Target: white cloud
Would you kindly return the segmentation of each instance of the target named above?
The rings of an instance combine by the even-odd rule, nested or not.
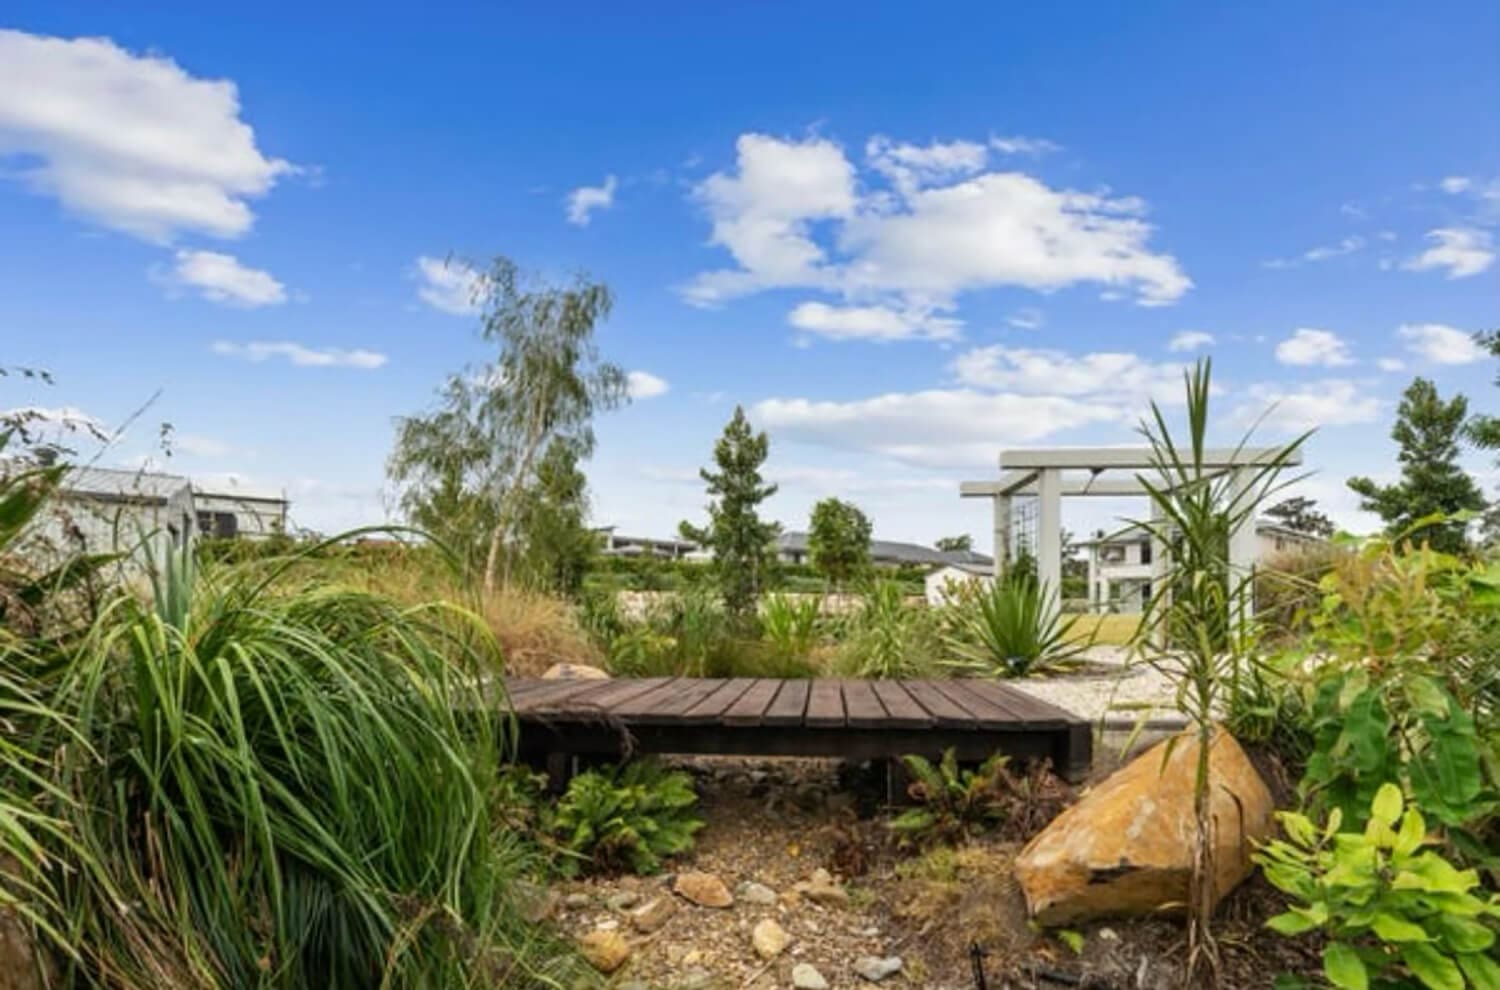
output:
[[[418,296],[429,305],[443,312],[454,315],[467,316],[478,312],[480,292],[483,284],[483,276],[466,264],[452,259],[442,259],[429,256],[419,256],[415,263],[414,272],[419,281]]]
[[[574,189],[566,198],[566,213],[568,222],[578,226],[587,226],[594,211],[609,209],[613,204],[618,183],[615,175],[609,174],[601,185],[596,187],[585,186]]]
[[[1447,278],[1454,279],[1476,275],[1488,269],[1495,258],[1490,232],[1475,228],[1443,228],[1430,231],[1425,237],[1434,245],[1401,264],[1403,268],[1413,271],[1424,271],[1436,269],[1447,269]]]
[[[227,456],[233,450],[228,444],[214,438],[196,434],[174,434],[171,439],[171,446],[174,451],[198,457],[215,458]]]
[[[649,372],[642,370],[635,370],[628,373],[627,378],[627,393],[632,400],[643,400],[657,397],[666,393],[669,389],[669,382]]]
[[[1263,263],[1264,267],[1278,269],[1295,267],[1304,262],[1318,262],[1354,253],[1367,246],[1367,241],[1362,236],[1355,235],[1344,238],[1333,244],[1316,246],[1293,258],[1282,258],[1272,259]]]
[[[1434,323],[1421,324],[1404,324],[1398,328],[1398,335],[1407,341],[1408,350],[1434,363],[1452,365],[1468,364],[1482,360],[1489,356],[1487,350],[1473,338],[1472,334],[1453,327]]]
[[[1008,317],[1006,322],[1013,327],[1029,330],[1041,328],[1045,323],[1045,318],[1042,311],[1034,307],[1024,307],[1017,310]]]
[[[222,356],[235,357],[255,363],[259,363],[275,358],[285,359],[295,366],[310,367],[344,367],[368,370],[380,368],[387,363],[388,357],[382,353],[366,349],[312,348],[294,342],[278,341],[257,341],[241,344],[219,340],[212,345],[213,352]]]
[[[886,394],[866,399],[840,402],[774,398],[757,403],[751,411],[754,421],[780,438],[847,450],[870,452],[925,466],[960,466],[994,468],[996,455],[1005,446],[1036,441],[1057,432],[1096,423],[1118,421],[1122,412],[1116,406],[1059,396],[994,394],[968,389]]]
[[[1017,136],[992,136],[989,140],[990,147],[1002,154],[1039,156],[1061,150],[1061,146],[1049,139]]]
[[[0,410],[0,423],[19,423],[27,427],[44,424],[65,432],[80,432],[102,437],[110,432],[104,421],[75,406],[48,407],[30,405]]]
[[[1347,365],[1353,363],[1347,343],[1334,332],[1311,328],[1299,328],[1289,337],[1279,343],[1275,350],[1276,359],[1284,364],[1298,366],[1322,366],[1329,367]]]
[[[110,228],[155,242],[168,242],[184,231],[229,238],[246,234],[255,220],[248,201],[267,194],[279,177],[295,170],[290,164],[260,152],[252,128],[241,120],[237,88],[232,81],[194,78],[166,56],[133,54],[105,38],[62,39],[0,29],[0,157],[16,156],[22,166],[15,172],[36,192],[57,198],[68,210]]]
[[[1406,367],[1405,362],[1398,358],[1390,357],[1384,357],[1377,360],[1377,365],[1381,371],[1391,373],[1404,371]]]
[[[1211,346],[1216,342],[1213,335],[1203,331],[1185,330],[1177,333],[1168,341],[1167,349],[1171,352],[1177,353],[1184,352],[1191,352],[1201,348]]]
[[[1354,425],[1372,422],[1379,418],[1380,402],[1368,394],[1366,385],[1345,379],[1328,379],[1291,389],[1281,385],[1265,384],[1253,385],[1247,391],[1247,399],[1231,414],[1234,421],[1247,426],[1253,423],[1275,432],[1299,432],[1318,427]]]
[[[812,301],[799,304],[788,315],[788,323],[797,329],[835,340],[865,339],[886,341],[919,338],[944,340],[957,338],[961,321],[920,310],[899,311],[884,305],[862,306],[838,306]]]
[[[1132,353],[1106,352],[1072,355],[1056,350],[1012,348],[995,345],[970,350],[953,361],[952,369],[960,384],[1030,395],[1055,396],[1094,396],[1102,401],[1179,400],[1182,392],[1182,366],[1174,363],[1153,364]]]
[[[245,266],[233,255],[205,250],[178,250],[175,254],[175,266],[161,278],[168,286],[195,291],[206,300],[235,306],[251,308],[284,303],[288,297],[284,285],[266,271]]]
[[[1056,189],[1020,172],[979,172],[983,155],[965,142],[920,147],[873,140],[872,168],[897,176],[891,188],[861,194],[856,171],[840,146],[822,137],[796,141],[748,133],[739,139],[736,169],[712,175],[694,190],[712,220],[711,242],[728,249],[738,267],[701,273],[683,290],[688,301],[705,306],[769,288],[805,288],[841,294],[846,302],[858,306],[882,305],[899,311],[949,308],[962,292],[1012,285],[1048,292],[1088,281],[1134,291],[1141,305],[1171,304],[1192,286],[1173,257],[1148,249],[1152,227],[1142,219],[1145,207],[1139,199]]]

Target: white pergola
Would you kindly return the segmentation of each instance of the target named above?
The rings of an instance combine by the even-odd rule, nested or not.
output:
[[[1063,497],[1144,497],[1147,493],[1141,478],[1171,484],[1156,471],[1150,447],[1020,449],[1003,451],[998,458],[1002,476],[994,480],[961,482],[960,497],[992,499],[995,575],[1002,575],[1009,561],[1013,498],[1035,496],[1037,503],[1035,555],[1039,579],[1052,589],[1060,589],[1062,576],[1061,505]],[[1250,485],[1250,469],[1281,459],[1286,466],[1301,464],[1300,453],[1272,447],[1207,448],[1204,453],[1204,466],[1215,476],[1230,474],[1234,483]],[[1231,535],[1229,551],[1231,567],[1248,570],[1254,563],[1257,551],[1254,520],[1247,520]],[[1153,545],[1152,566],[1160,573],[1165,573],[1166,549]]]

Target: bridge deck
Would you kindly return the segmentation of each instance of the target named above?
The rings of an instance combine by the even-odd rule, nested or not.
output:
[[[962,760],[980,760],[997,751],[1019,758],[1048,758],[1059,773],[1076,780],[1087,773],[1091,756],[1091,726],[1081,718],[1000,682],[976,679],[879,681],[838,679],[684,678],[549,680],[510,677],[506,682],[510,706],[519,724],[523,757],[619,758],[634,753],[658,753],[844,757],[851,760],[886,759],[910,753],[934,756],[952,746]]]

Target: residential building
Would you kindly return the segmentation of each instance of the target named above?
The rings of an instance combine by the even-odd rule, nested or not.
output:
[[[44,515],[36,536],[47,545],[61,550],[97,553],[154,550],[180,546],[195,536],[194,494],[188,478],[172,474],[79,466],[67,472],[53,505]]]
[[[986,570],[992,567],[992,557],[972,551],[942,551],[919,544],[875,539],[870,542],[870,561],[877,566],[909,566],[941,567],[952,565]],[[810,563],[809,535],[799,530],[780,533],[777,539],[777,555],[782,562],[798,564]]]
[[[194,488],[197,532],[203,537],[221,539],[244,539],[259,540],[287,533],[289,502],[284,495],[233,490]]]

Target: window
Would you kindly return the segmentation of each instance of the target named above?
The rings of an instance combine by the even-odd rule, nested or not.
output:
[[[238,537],[238,519],[235,513],[229,512],[201,511],[197,513],[197,523],[199,532],[205,536],[222,539],[232,539]]]
[[[1140,560],[1141,564],[1150,564],[1152,561],[1152,544],[1149,540],[1141,543]]]

